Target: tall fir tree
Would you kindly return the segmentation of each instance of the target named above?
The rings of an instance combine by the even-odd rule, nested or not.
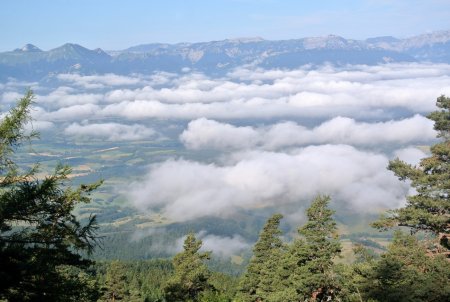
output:
[[[438,137],[442,140],[431,147],[431,156],[422,159],[418,166],[413,166],[398,159],[391,161],[388,167],[401,180],[409,180],[416,193],[407,197],[407,203],[405,207],[390,211],[387,216],[383,217],[373,225],[381,229],[385,229],[396,225],[409,227],[413,231],[427,231],[439,236],[441,242],[441,246],[448,250],[450,247],[449,243],[450,223],[450,98],[441,95],[437,100],[436,104],[439,109],[431,113],[426,117],[434,121],[434,128],[438,133]]]
[[[365,301],[401,302],[428,301],[450,301],[450,262],[446,260],[443,255],[439,255],[432,257],[428,255],[426,249],[414,236],[397,231],[386,253],[382,255],[379,260],[367,262],[364,267],[360,266],[357,272],[360,276],[357,284]]]
[[[105,282],[103,289],[102,287],[103,295],[101,301],[109,302],[120,301],[130,301],[130,296],[131,298],[129,287],[129,281],[127,280],[126,271],[124,264],[117,260],[110,263],[106,273]]]
[[[205,261],[210,259],[210,252],[199,252],[202,245],[202,241],[196,239],[194,233],[189,233],[184,242],[184,250],[176,255],[173,260],[174,274],[166,283],[163,288],[166,300],[175,302],[182,301],[198,301],[200,297],[201,293],[213,289],[209,282],[208,283],[211,274],[206,265]]]
[[[280,214],[275,214],[269,218],[260,234],[259,238],[253,249],[253,256],[251,259],[246,272],[241,279],[237,296],[239,301],[251,302],[256,301],[267,301],[267,297],[276,290],[275,285],[277,267],[282,256],[283,250],[283,243],[280,237],[282,232],[279,228],[280,220],[284,217]]]
[[[318,195],[313,201],[307,211],[308,222],[297,230],[302,237],[294,242],[288,256],[293,266],[289,284],[291,288],[295,288],[297,296],[294,301],[303,300],[314,301],[332,301],[338,294],[340,285],[338,283],[335,275],[333,259],[340,255],[341,249],[341,245],[338,239],[336,224],[332,216],[335,212],[328,208],[330,197]]]
[[[28,136],[25,131],[25,125],[30,121],[30,108],[33,98],[32,92],[28,92],[11,111],[0,119],[0,281],[0,298],[12,301],[85,301],[88,286],[82,282],[88,279],[75,278],[79,271],[86,269],[92,262],[82,256],[80,252],[90,253],[96,245],[96,225],[95,216],[91,216],[84,225],[72,212],[79,203],[86,203],[90,201],[89,193],[100,184],[82,185],[74,190],[68,184],[68,178],[71,171],[68,167],[58,166],[53,174],[41,179],[36,176],[37,165],[23,174],[14,160],[14,155],[18,147],[34,135]]]

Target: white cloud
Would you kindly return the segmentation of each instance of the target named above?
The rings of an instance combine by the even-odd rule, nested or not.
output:
[[[40,107],[34,107],[33,117],[39,120],[43,120],[55,122],[78,121],[83,120],[95,116],[100,109],[99,105],[91,104],[85,104],[81,105],[75,105],[61,108],[55,111],[47,111]]]
[[[408,185],[398,182],[393,174],[385,169],[388,163],[387,156],[358,150],[354,147],[338,145],[313,146],[282,152],[274,152],[313,144],[346,144],[368,148],[383,144],[399,148],[430,140],[435,136],[430,122],[420,115],[413,115],[434,110],[436,97],[442,94],[450,94],[450,65],[444,64],[389,64],[378,66],[349,66],[342,68],[327,66],[314,70],[307,67],[295,70],[238,69],[218,79],[192,72],[179,75],[161,73],[150,76],[134,75],[127,77],[113,75],[97,76],[64,75],[57,78],[64,85],[46,94],[42,88],[32,115],[38,122],[49,127],[54,123],[72,123],[65,131],[75,135],[93,135],[110,140],[152,137],[153,129],[143,126],[149,118],[168,119],[171,127],[180,119],[192,121],[180,138],[191,149],[209,148],[242,152],[229,155],[220,163],[208,164],[179,159],[153,165],[142,181],[126,188],[138,208],[146,210],[158,207],[169,217],[176,220],[188,220],[207,215],[228,215],[240,208],[275,206],[305,208],[317,192],[332,194],[335,206],[358,211],[371,211],[381,208],[399,206],[403,201]],[[2,94],[6,101],[19,98],[18,89],[4,84]],[[415,162],[421,155],[411,149],[396,152],[400,156]],[[123,122],[107,123],[97,121],[109,117]],[[86,88],[102,88],[93,93],[81,91]],[[240,118],[250,126],[235,126]],[[316,118],[327,121],[315,126]],[[138,120],[139,124],[130,125],[129,120]],[[92,120],[85,125],[83,120]]]
[[[47,94],[43,93],[36,98],[37,104],[47,111],[50,117],[57,118],[65,109],[82,105],[99,106],[91,112],[90,117],[101,118],[106,116],[131,120],[153,118],[193,120],[204,117],[208,119],[274,119],[331,118],[341,116],[362,120],[370,118],[386,119],[434,110],[436,97],[442,94],[450,94],[450,65],[444,64],[389,64],[378,66],[349,66],[342,68],[327,66],[312,70],[307,67],[293,70],[238,69],[220,78],[214,78],[194,72],[178,74],[158,73],[148,76],[139,75],[121,76],[111,74],[88,76],[73,74],[58,75],[61,86]],[[5,100],[11,101],[20,95],[9,90],[3,93]],[[102,87],[102,90],[91,93],[80,91],[91,86]],[[90,116],[82,115],[78,120],[88,118]],[[73,121],[77,121],[77,116],[69,118]]]
[[[83,124],[73,123],[66,128],[64,132],[69,135],[103,138],[109,141],[138,140],[148,139],[154,137],[156,133],[153,129],[138,124],[128,125],[116,123]]]
[[[138,85],[144,82],[139,76],[134,77],[128,76],[123,76],[114,74],[94,75],[89,75],[85,76],[77,74],[60,74],[56,77],[62,81],[71,83],[75,85],[80,86],[86,89],[94,89],[107,87],[118,86]]]
[[[38,131],[44,131],[49,130],[54,128],[54,123],[47,121],[31,121],[25,125],[25,129],[28,131],[33,131],[31,130]]]
[[[222,123],[212,120],[202,118],[190,122],[187,129],[180,135],[180,139],[188,149],[200,149],[204,148],[217,149],[231,149],[254,148],[261,140],[260,133],[252,127],[236,127],[232,125]]]
[[[239,69],[223,78],[214,79],[198,74],[188,74],[172,80],[170,86],[158,89],[148,86],[141,89],[112,91],[107,97],[108,101],[115,103],[104,107],[103,114],[135,119],[150,117],[182,119],[194,119],[203,117],[213,119],[279,118],[316,117],[334,117],[340,115],[359,118],[376,117],[384,118],[393,111],[400,109],[418,113],[434,110],[436,96],[443,94],[450,94],[450,65],[442,64],[388,64],[381,66],[349,66],[344,70],[330,66],[315,70],[301,69],[289,71],[281,70],[253,70]]]
[[[228,258],[234,255],[238,255],[245,251],[250,250],[253,244],[249,242],[239,234],[235,234],[228,236],[221,236],[208,233],[205,229],[195,234],[196,238],[202,240],[202,244],[201,251],[211,251],[213,257]],[[138,241],[147,236],[152,236],[152,243],[149,249],[154,252],[162,253],[165,252],[172,255],[183,251],[183,244],[187,235],[178,238],[173,241],[167,241],[165,234],[168,231],[164,228],[151,228],[144,230],[138,230],[133,233],[131,240],[134,241]]]
[[[142,181],[131,185],[128,189],[129,197],[138,208],[145,211],[157,207],[171,219],[184,221],[208,215],[222,216],[230,214],[241,208],[293,205],[304,206],[318,193],[331,194],[338,206],[356,211],[374,211],[389,207],[396,207],[404,203],[404,196],[407,191],[406,185],[398,182],[393,174],[385,169],[389,160],[382,155],[359,151],[352,147],[343,145],[324,145],[322,146],[312,146],[294,151],[290,154],[258,151],[237,154],[227,165],[205,164],[184,160],[172,160],[154,165]]]
[[[73,88],[65,86],[60,86],[46,95],[37,95],[35,99],[37,104],[41,106],[45,106],[49,108],[59,110],[68,107],[78,105],[91,105],[100,103],[103,99],[103,94],[80,93]]]
[[[415,142],[428,142],[436,138],[436,133],[433,129],[433,122],[422,116],[417,115],[403,120],[373,123],[357,122],[352,118],[336,117],[318,126],[310,129],[292,122],[283,122],[268,126],[254,127],[239,127],[203,118],[192,121],[180,136],[180,140],[190,149],[245,149],[260,148],[268,150],[275,150],[287,147],[326,143],[337,144],[347,144],[361,146],[377,146],[385,144],[394,145],[409,144]]]
[[[213,256],[218,256],[222,258],[228,258],[234,255],[238,255],[244,251],[251,249],[252,244],[248,242],[241,236],[237,234],[230,236],[220,236],[212,234],[207,234],[207,231],[203,231],[197,234],[197,238],[202,240],[202,251],[211,251],[213,254]]]
[[[18,100],[23,97],[23,94],[14,91],[10,91],[8,92],[4,92],[1,99],[2,103],[14,103]]]
[[[395,151],[394,154],[395,156],[403,161],[412,165],[418,165],[421,159],[428,157],[428,155],[424,152],[416,147],[408,147],[406,148],[400,149]]]
[[[206,230],[203,230],[195,234],[196,238],[202,240],[202,244],[201,251],[205,251],[212,252],[212,257],[218,257],[226,259],[234,255],[238,255],[244,251],[250,250],[253,244],[248,242],[241,236],[237,234],[230,236],[221,236],[212,234],[208,234]],[[165,249],[170,253],[180,253],[183,249],[183,244],[187,236],[179,237],[174,243],[166,243]]]

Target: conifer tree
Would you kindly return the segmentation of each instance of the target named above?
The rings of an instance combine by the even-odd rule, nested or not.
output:
[[[289,282],[289,288],[295,288],[297,296],[293,301],[303,300],[316,301],[325,301],[332,300],[338,295],[339,285],[335,277],[333,259],[339,255],[341,250],[340,242],[338,241],[336,224],[332,216],[334,212],[328,208],[330,197],[318,195],[313,201],[307,212],[308,222],[297,230],[302,237],[294,242],[288,256],[292,266],[292,271]],[[292,289],[290,294],[292,299]]]
[[[428,255],[425,248],[414,236],[397,231],[386,253],[382,255],[380,260],[369,262],[370,267],[367,267],[362,271],[358,273],[364,278],[360,283],[361,290],[364,300],[393,302],[428,301],[450,301],[450,262],[445,259],[443,255],[436,255],[432,257]]]
[[[166,300],[175,302],[180,301],[198,301],[201,293],[212,289],[212,287],[209,283],[210,272],[206,266],[205,261],[210,259],[210,253],[206,252],[200,253],[199,250],[202,245],[202,241],[196,239],[194,233],[189,233],[184,242],[184,250],[175,256],[173,260],[174,274],[166,283],[163,289]]]
[[[36,176],[37,165],[23,174],[14,160],[14,154],[20,145],[34,136],[25,134],[25,126],[30,120],[30,108],[34,95],[29,91],[10,112],[1,118],[0,123],[0,288],[0,298],[12,301],[82,301],[86,299],[86,278],[76,278],[77,269],[85,269],[93,262],[81,256],[80,252],[91,253],[96,243],[95,231],[96,227],[95,216],[91,216],[86,223],[82,224],[72,212],[79,203],[86,203],[90,201],[89,193],[100,184],[83,185],[73,190],[67,182],[71,169],[64,166],[58,166],[53,174],[41,179]]]
[[[434,128],[438,133],[438,137],[442,140],[431,147],[431,156],[421,160],[419,166],[413,166],[398,159],[391,161],[388,167],[401,180],[407,180],[411,181],[411,186],[415,189],[417,193],[407,197],[407,203],[405,207],[391,211],[387,217],[383,217],[373,225],[381,229],[385,229],[396,225],[410,227],[412,231],[428,231],[436,235],[440,235],[441,245],[448,249],[449,247],[450,219],[450,98],[441,95],[437,100],[436,106],[440,109],[431,113],[426,117],[434,121]]]
[[[126,274],[126,268],[122,263],[117,260],[111,262],[107,270],[105,280],[105,284],[103,290],[103,294],[102,301],[108,302],[112,301],[130,301],[130,292],[128,288],[129,286]]]
[[[279,229],[280,220],[284,217],[280,214],[276,214],[269,218],[260,234],[259,238],[253,249],[253,256],[251,259],[246,272],[243,276],[240,283],[237,296],[239,301],[251,302],[256,301],[266,301],[271,292],[275,292],[276,288],[274,288],[275,276],[279,262],[282,257],[282,252],[283,244],[280,237],[281,233]]]

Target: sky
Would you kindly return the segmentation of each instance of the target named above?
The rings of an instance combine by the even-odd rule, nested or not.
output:
[[[6,51],[21,47],[27,43],[32,43],[44,50],[48,50],[69,42],[80,44],[91,49],[99,47],[108,50],[117,50],[140,44],[159,42],[169,43],[210,41],[241,37],[260,37],[273,40],[280,39],[288,39],[335,34],[346,38],[363,39],[370,37],[390,35],[402,38],[433,31],[450,29],[450,0],[323,0],[319,1],[285,0],[168,0],[161,1],[137,0],[120,1],[116,0],[1,0],[0,5],[0,51]]]

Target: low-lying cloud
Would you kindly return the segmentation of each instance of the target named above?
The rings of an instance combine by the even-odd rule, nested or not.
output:
[[[185,221],[208,215],[227,216],[242,208],[251,209],[256,207],[305,208],[317,193],[332,194],[334,207],[363,212],[401,206],[408,189],[407,184],[402,183],[385,167],[392,156],[368,151],[375,150],[380,151],[379,145],[399,150],[394,154],[416,164],[423,153],[409,146],[430,142],[435,136],[431,123],[422,115],[435,109],[435,99],[442,94],[450,95],[450,65],[409,63],[372,66],[348,66],[344,68],[325,66],[313,70],[308,66],[294,70],[271,70],[239,68],[221,77],[214,77],[190,71],[181,74],[157,73],[150,75],[131,75],[127,77],[108,74],[91,76],[75,75],[60,75],[53,79],[60,84],[60,88],[36,87],[37,96],[33,114],[37,128],[63,130],[65,135],[95,137],[107,140],[141,140],[155,137],[155,130],[150,125],[178,126],[188,124],[182,135],[175,126],[167,131],[191,150],[215,149],[218,154],[207,159],[212,163],[197,162],[187,159],[174,159],[152,165],[142,180],[127,186],[129,200],[144,211],[160,210],[172,220]],[[22,95],[24,86],[9,82],[0,84],[2,99],[9,106],[12,100]]]
[[[404,201],[404,197],[407,192],[407,186],[399,182],[391,172],[386,170],[388,158],[383,155],[360,151],[351,146],[341,145],[323,145],[321,146],[311,146],[286,153],[256,151],[234,154],[226,165],[207,164],[184,160],[171,160],[151,166],[149,173],[140,182],[132,184],[128,189],[129,197],[137,208],[147,211],[157,208],[170,218],[179,221],[185,221],[208,215],[225,216],[243,208],[247,209],[272,206],[281,208],[285,205],[297,204],[301,206],[306,206],[317,193],[330,194],[335,201],[337,207],[365,212],[400,206]]]
[[[238,234],[234,234],[229,236],[222,236],[209,233],[205,230],[195,233],[196,238],[202,240],[202,244],[201,251],[208,251],[213,253],[212,257],[218,257],[226,259],[234,255],[238,255],[245,251],[249,251],[253,243],[247,241],[245,238]],[[186,238],[186,235],[178,238],[173,241],[167,241],[165,235],[167,231],[165,228],[153,228],[149,229],[136,231],[132,236],[132,241],[138,241],[147,236],[152,236],[152,243],[149,247],[149,251],[160,253],[175,254],[183,251],[183,244]]]
[[[401,149],[395,151],[394,154],[395,157],[400,159],[405,162],[414,166],[418,165],[420,163],[421,159],[425,158],[430,155],[428,155],[423,151],[417,148],[413,147],[409,147]]]
[[[450,73],[449,64],[389,64],[380,66],[349,66],[344,70],[330,66],[326,66],[315,70],[304,69],[288,70],[238,69],[222,78],[212,78],[194,73],[172,79],[168,87],[160,88],[146,87],[134,90],[115,90],[107,98],[114,103],[105,107],[103,114],[132,119],[141,119],[147,117],[157,117],[179,119],[194,119],[203,117],[213,119],[275,118],[292,117],[333,117],[339,115],[362,118],[377,116],[384,119],[389,111],[401,108],[412,112],[419,113],[433,110],[436,97],[441,94],[450,93],[449,77]]]
[[[248,242],[241,236],[237,234],[230,236],[220,236],[212,234],[208,234],[205,230],[196,236],[203,241],[202,250],[207,251],[211,251],[213,254],[213,256],[218,256],[222,258],[228,258],[234,255],[238,255],[245,251],[249,250],[251,248],[252,244]]]
[[[95,75],[87,75],[83,76],[78,74],[60,74],[56,76],[60,81],[71,83],[77,86],[82,87],[86,89],[95,89],[107,87],[120,86],[124,86],[142,84],[148,83],[142,79],[142,76],[125,76],[113,74]]]
[[[64,131],[67,135],[80,136],[87,137],[102,138],[110,141],[139,140],[143,140],[152,138],[157,134],[154,130],[138,124],[128,125],[116,123],[83,124],[73,123],[67,127]]]
[[[214,149],[218,150],[249,149],[259,148],[267,150],[275,150],[287,147],[315,144],[347,144],[357,146],[367,146],[372,147],[386,144],[393,145],[401,145],[431,141],[437,136],[433,128],[433,122],[422,116],[416,115],[403,120],[372,123],[358,122],[350,118],[336,117],[316,127],[309,129],[294,122],[283,122],[268,126],[258,127],[243,126],[239,127],[228,124],[202,118],[190,122],[186,130],[180,135],[180,139],[188,149]]]
[[[155,118],[191,120],[201,118],[225,120],[244,119],[297,119],[314,117],[331,119],[337,116],[344,116],[359,120],[374,119],[385,120],[396,118],[400,111],[405,117],[434,110],[436,97],[442,94],[450,94],[450,64],[424,64],[410,63],[408,64],[388,64],[377,66],[348,66],[344,69],[331,66],[325,66],[313,70],[308,67],[292,70],[271,70],[239,68],[222,77],[213,77],[193,72],[179,74],[157,73],[150,75],[140,75],[122,76],[112,74],[85,76],[74,74],[63,74],[56,77],[61,83],[60,87],[45,94],[46,89],[39,89],[36,104],[47,115],[38,117],[53,122],[52,118],[59,118],[66,110],[71,112],[70,120],[77,121],[76,108],[83,106],[96,106],[95,110],[88,111],[79,119],[92,118],[114,118],[143,121],[149,118]],[[9,101],[22,93],[16,86],[5,83],[2,94],[2,99]]]

